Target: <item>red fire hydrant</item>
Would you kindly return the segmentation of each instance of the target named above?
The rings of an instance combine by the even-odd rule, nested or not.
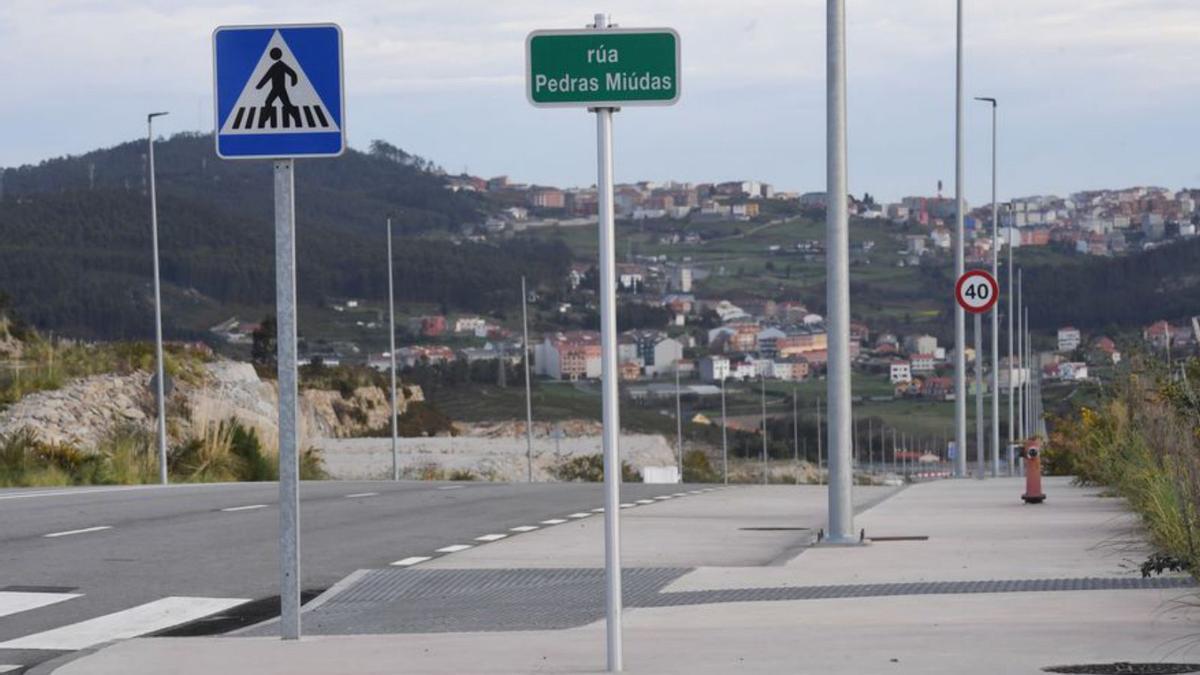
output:
[[[1026,443],[1023,455],[1026,471],[1026,489],[1022,497],[1024,502],[1030,504],[1038,504],[1043,503],[1046,497],[1042,490],[1041,481],[1041,462],[1040,457],[1041,441],[1035,438],[1030,440]]]

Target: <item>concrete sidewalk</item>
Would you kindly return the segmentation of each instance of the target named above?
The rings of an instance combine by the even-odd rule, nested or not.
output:
[[[1195,589],[1143,585],[1134,567],[1146,556],[1135,523],[1118,501],[1058,479],[1047,480],[1048,502],[1040,506],[1022,505],[1018,480],[983,481],[944,481],[910,487],[859,516],[855,523],[870,536],[927,536],[928,540],[879,542],[855,548],[802,548],[807,532],[746,530],[742,527],[808,526],[778,513],[793,500],[796,511],[821,502],[822,488],[743,488],[641,507],[624,521],[632,565],[664,564],[692,567],[661,592],[664,604],[625,611],[625,670],[642,673],[966,673],[1037,673],[1047,666],[1105,662],[1200,661],[1196,648]],[[569,629],[312,637],[288,644],[272,638],[142,639],[119,643],[57,669],[59,674],[221,673],[232,674],[603,672],[605,623],[600,621]],[[586,564],[600,519],[514,538],[439,561],[439,568]],[[750,547],[743,538],[759,534],[779,538]],[[789,560],[771,553],[782,548],[799,554]],[[1045,590],[1058,587],[1102,590]],[[993,583],[967,586],[954,581]]]

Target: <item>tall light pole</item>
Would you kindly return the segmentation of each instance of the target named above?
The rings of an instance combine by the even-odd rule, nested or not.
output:
[[[674,365],[676,402],[677,438],[677,458],[680,482],[683,483],[683,450],[682,427],[681,398],[681,394],[679,360],[677,359]]]
[[[768,435],[765,401],[765,371],[760,375],[761,385],[761,404],[762,426],[762,475],[763,485],[769,484],[768,469]]]
[[[398,410],[397,389],[397,364],[395,339],[396,325],[395,317],[393,247],[392,219],[388,216],[387,221],[388,294],[389,308],[389,346],[391,381],[391,441],[392,463],[392,481],[399,481],[400,477],[398,462],[398,452],[397,443],[398,427],[397,414]]]
[[[164,485],[168,483],[168,474],[166,440],[165,387],[162,318],[162,313],[157,211],[153,127],[154,118],[167,115],[167,112],[155,112],[147,115],[147,129],[152,235],[155,308],[155,322],[156,340],[155,344],[156,362],[156,372],[157,434],[159,473],[159,482]]]
[[[999,317],[1000,305],[998,301],[991,311],[991,360],[992,364],[991,381],[992,396],[991,401],[991,460],[993,477],[998,477],[1000,472],[999,446],[1000,442],[999,425],[999,398],[1000,394],[998,377],[999,367]],[[990,103],[992,110],[992,277],[998,279],[998,260],[999,250],[997,184],[997,99],[989,97],[976,97],[978,101]]]
[[[1007,246],[1008,254],[1007,279],[1008,291],[1007,295],[1008,345],[1008,384],[1007,388],[1009,445],[1008,452],[1009,476],[1015,475],[1015,452],[1016,434],[1013,379],[1014,371],[1014,315],[1013,291],[1014,259],[1012,236],[1012,226],[1013,222],[1007,229]]]
[[[827,383],[829,406],[829,472],[827,541],[831,544],[850,544],[858,542],[854,528],[852,496],[851,419],[852,410],[849,333],[850,318],[846,90],[845,0],[827,0],[827,130],[826,245],[828,337]]]
[[[521,281],[523,328],[523,342],[522,351],[524,368],[527,424],[526,429],[527,453],[527,482],[532,482],[532,418],[530,364],[530,353],[528,324],[526,277],[522,274]]]
[[[963,0],[957,0],[956,57],[956,119],[955,163],[956,185],[955,266],[955,279],[960,278],[965,271],[964,182],[964,134],[963,115],[964,111],[963,88]],[[955,303],[955,436],[957,449],[955,467],[955,475],[960,478],[966,477],[967,472],[966,451],[966,364],[965,357],[966,341],[965,310]]]
[[[1019,364],[1019,376],[1016,389],[1019,439],[1023,444],[1027,437],[1026,429],[1024,385],[1026,377],[1024,314],[1022,294],[1023,286],[1023,270],[1017,269],[1017,297],[1016,311],[1017,317],[1017,360]]]
[[[799,484],[800,467],[799,456],[799,451],[798,414],[798,391],[796,387],[793,387],[793,438],[794,460],[796,475],[796,483]]]
[[[729,480],[728,467],[728,451],[727,430],[726,417],[727,419],[726,406],[726,398],[725,389],[726,375],[723,373],[720,381],[721,385],[721,421],[722,443],[723,473],[724,484],[728,485]]]
[[[816,403],[817,444],[817,480],[818,484],[823,484],[825,479],[822,477],[823,463],[823,439],[822,424],[821,399],[818,395]]]

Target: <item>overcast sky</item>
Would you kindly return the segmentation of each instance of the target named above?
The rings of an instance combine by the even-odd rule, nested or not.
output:
[[[824,0],[411,0],[0,0],[0,70],[6,81],[0,103],[0,166],[12,166],[115,144],[144,134],[144,113],[165,108],[173,114],[157,124],[164,133],[212,129],[211,32],[217,25],[334,21],[344,29],[350,144],[361,149],[378,137],[438,162],[448,170],[556,185],[587,185],[595,182],[594,120],[585,111],[531,108],[523,91],[524,37],[531,29],[583,27],[598,9],[623,26],[671,26],[682,34],[682,99],[674,108],[627,109],[616,117],[617,180],[724,180],[755,177],[790,191],[824,189]],[[966,0],[967,94],[996,96],[1001,102],[1001,198],[1127,185],[1200,186],[1195,137],[1200,120],[1200,0]],[[889,199],[933,192],[939,179],[953,192],[954,1],[950,0],[848,0],[850,189]],[[989,112],[983,104],[969,102],[967,195],[976,204],[989,198]]]

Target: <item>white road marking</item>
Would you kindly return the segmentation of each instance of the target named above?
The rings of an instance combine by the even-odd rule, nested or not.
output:
[[[619,507],[623,509],[626,508],[631,508],[636,506],[636,504],[632,503],[621,503]]]
[[[24,667],[19,665],[0,665],[0,673],[4,673],[11,672]]]
[[[674,497],[682,497],[686,496],[686,493],[681,492],[679,493],[675,493],[670,496]]]
[[[73,535],[100,531],[112,529],[112,526],[96,526],[87,528],[53,533],[45,534],[43,538],[54,538]]]
[[[519,526],[517,527],[510,528],[511,531],[518,532],[527,532],[539,529],[538,526]]]
[[[0,591],[0,617],[35,609],[71,599],[80,597],[80,594],[72,593],[19,592],[14,591]]]
[[[589,517],[593,514],[585,512],[578,512],[574,513],[568,515],[568,518],[577,519]]]
[[[378,492],[367,492],[363,493],[357,493],[345,495],[345,498],[350,499],[371,497],[380,495]]]
[[[462,485],[453,485],[449,486],[444,486],[436,489],[444,491],[447,490],[451,490],[460,489],[466,486]]]
[[[473,545],[459,544],[457,545],[452,545],[437,549],[436,552],[441,553],[453,553],[461,551],[472,548]]]
[[[411,566],[432,559],[428,556],[412,556],[390,563],[391,566]]]
[[[487,542],[491,542],[499,540],[507,537],[507,534],[490,534],[481,536],[475,538],[476,541]]]
[[[641,499],[636,501],[637,504],[645,505],[654,503],[654,500],[650,499]]]
[[[666,500],[671,499],[674,497],[671,495],[662,495],[664,496],[659,496],[654,499],[658,500]]]
[[[255,504],[253,505],[248,505],[221,509],[222,512],[235,512],[253,510],[267,508],[268,505],[264,504]]]
[[[591,510],[594,513],[603,513],[605,509],[603,508],[605,507],[598,507],[600,508],[595,508]]]
[[[232,608],[249,601],[247,599],[199,597],[166,597],[149,603],[66,626],[0,643],[0,649],[27,649],[73,651],[83,649],[114,640],[131,638],[162,630]]]
[[[546,525],[553,525],[562,524],[568,521],[564,519],[548,519],[550,520],[541,521],[541,524]]]

